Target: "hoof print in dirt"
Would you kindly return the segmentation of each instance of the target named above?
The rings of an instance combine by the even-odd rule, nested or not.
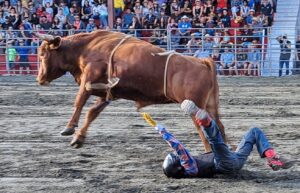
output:
[[[75,133],[75,129],[73,128],[65,128],[65,129],[60,132],[60,133],[62,136],[66,136],[73,135]]]

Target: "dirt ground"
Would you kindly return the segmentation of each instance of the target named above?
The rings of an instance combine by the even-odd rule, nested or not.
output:
[[[50,87],[38,87],[32,76],[22,77],[0,77],[0,192],[7,193],[57,192],[62,193],[91,192],[236,192],[269,192],[300,193],[300,167],[298,163],[290,169],[276,172],[271,171],[266,165],[265,160],[260,159],[255,149],[243,169],[238,175],[232,176],[219,175],[212,179],[169,179],[164,176],[161,166],[164,157],[170,150],[167,145],[154,130],[147,125],[136,110],[133,102],[121,100],[112,103],[91,126],[84,146],[80,149],[74,149],[68,145],[72,137],[64,137],[59,134],[71,116],[73,102],[78,88],[71,77],[65,77],[53,82]],[[262,128],[278,152],[288,158],[299,160],[300,150],[300,76],[295,76],[279,78],[223,77],[219,78],[220,92],[220,107],[221,117],[230,140],[236,144],[248,128],[252,126],[258,126]],[[151,106],[143,109],[164,125],[195,154],[203,152],[203,147],[190,119],[182,113],[178,104]]]

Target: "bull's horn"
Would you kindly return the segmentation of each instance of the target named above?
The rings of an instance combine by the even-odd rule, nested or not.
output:
[[[55,38],[55,36],[47,34],[43,34],[36,32],[32,32],[32,36],[33,35],[41,39],[41,40],[50,41],[54,40]]]

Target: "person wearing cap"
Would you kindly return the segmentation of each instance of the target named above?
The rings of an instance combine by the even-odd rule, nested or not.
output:
[[[19,74],[21,74],[23,73],[23,69],[26,70],[26,74],[30,74],[30,66],[28,61],[29,61],[28,57],[30,49],[26,46],[24,40],[22,39],[19,40],[19,45],[16,50],[18,55],[19,69]]]
[[[279,36],[275,39],[279,42],[280,46],[280,50],[279,67],[279,77],[283,76],[282,75],[282,69],[285,63],[286,71],[286,75],[289,75],[289,62],[291,55],[291,41],[289,41],[287,35],[285,34],[281,36]]]
[[[245,21],[247,25],[252,24],[253,18],[255,17],[254,14],[255,14],[255,10],[254,9],[250,9],[249,14],[246,18]]]
[[[94,31],[94,28],[96,25],[93,18],[89,18],[89,21],[87,25],[86,26],[86,32],[90,32]]]
[[[181,104],[181,109],[189,115],[194,117],[198,125],[201,126],[203,133],[210,144],[212,148],[212,152],[196,156],[192,156],[182,143],[164,127],[153,120],[149,114],[145,113],[143,115],[144,119],[152,126],[155,127],[156,130],[174,151],[173,153],[169,153],[164,160],[163,165],[163,172],[167,177],[176,178],[205,177],[213,177],[216,173],[227,174],[234,174],[241,170],[252,150],[254,145],[256,145],[259,154],[261,158],[266,158],[268,166],[270,166],[273,170],[286,169],[292,167],[294,161],[288,161],[280,157],[279,156],[269,143],[262,130],[258,128],[252,128],[245,134],[237,148],[236,151],[231,151],[227,145],[223,141],[222,136],[216,123],[205,110],[198,108],[192,100],[184,100]]]
[[[178,30],[181,37],[182,35],[181,41],[180,39],[181,44],[185,42],[186,44],[187,42],[187,37],[185,37],[190,35],[190,33],[192,26],[191,22],[189,20],[189,16],[188,18],[185,14],[181,19],[181,20],[178,25],[179,30]]]

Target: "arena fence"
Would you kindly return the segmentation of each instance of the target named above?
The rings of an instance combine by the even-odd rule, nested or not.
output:
[[[116,30],[133,36],[161,47],[167,50],[174,50],[181,54],[197,57],[209,57],[213,58],[217,65],[218,74],[223,75],[251,75],[260,76],[263,70],[268,70],[268,72],[278,72],[279,68],[279,58],[275,59],[270,57],[277,56],[276,54],[271,55],[266,53],[280,53],[280,46],[271,46],[270,44],[274,38],[270,33],[270,28],[213,28],[189,29],[189,32],[184,35],[180,34],[179,30],[184,31],[183,29],[172,29],[168,28],[163,30],[157,29],[142,29],[136,30],[122,29]],[[39,58],[37,57],[38,47],[42,42],[34,37],[30,37],[31,31],[23,33],[20,31],[7,31],[1,31],[2,39],[0,42],[0,75],[17,75],[32,74],[36,75],[39,68]],[[297,63],[296,58],[295,42],[292,42],[290,65],[290,69],[295,73],[300,70],[292,67]],[[56,30],[52,30],[44,33],[66,36],[81,32]],[[228,68],[222,69],[220,63],[225,60],[229,62]],[[269,63],[278,61],[278,67],[275,68]],[[249,31],[248,35],[245,35],[244,31]],[[223,54],[228,51],[231,54]],[[231,58],[229,61],[227,57]]]

